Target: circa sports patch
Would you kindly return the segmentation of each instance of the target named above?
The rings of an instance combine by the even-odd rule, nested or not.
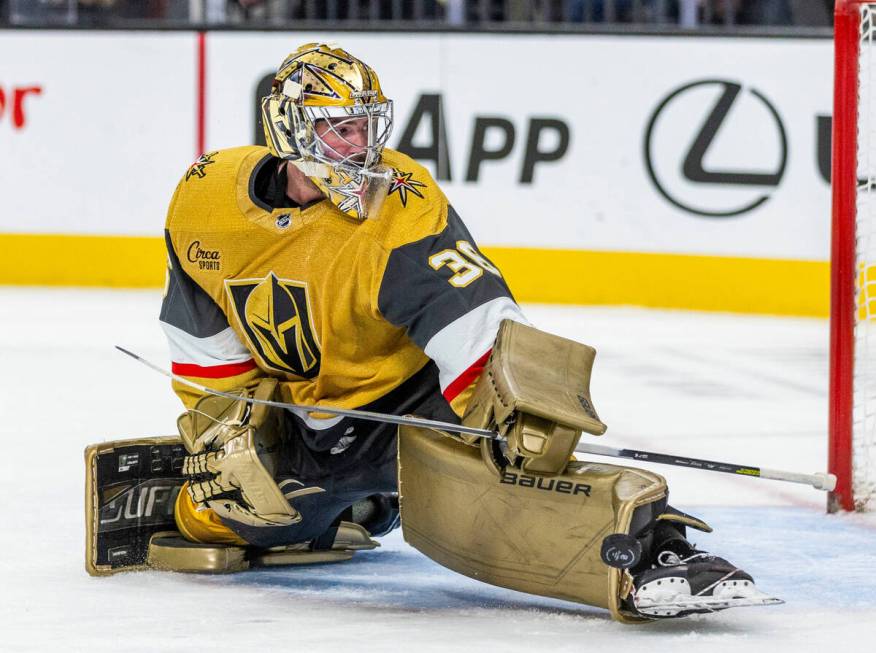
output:
[[[264,279],[226,280],[225,285],[235,315],[252,350],[257,353],[267,368],[307,378],[314,378],[319,372],[321,355],[308,300],[307,285],[302,282],[279,278],[271,271]]]

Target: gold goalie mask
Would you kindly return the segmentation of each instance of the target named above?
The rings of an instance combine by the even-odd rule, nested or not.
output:
[[[384,96],[377,75],[373,69],[344,50],[324,44],[306,44],[283,60],[274,80],[271,94],[262,99],[261,106],[267,144],[273,155],[288,161],[302,171],[345,214],[360,220],[377,216],[388,189],[391,172],[380,160],[392,128],[392,102]]]

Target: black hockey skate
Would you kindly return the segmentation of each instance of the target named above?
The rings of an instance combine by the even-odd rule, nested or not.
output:
[[[655,532],[655,544],[649,567],[634,574],[634,587],[627,601],[628,606],[641,616],[655,619],[681,617],[699,613],[708,613],[733,607],[781,604],[782,600],[770,596],[758,590],[751,576],[726,560],[695,548],[674,526],[664,525]]]

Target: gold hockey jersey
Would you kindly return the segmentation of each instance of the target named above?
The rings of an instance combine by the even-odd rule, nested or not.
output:
[[[264,375],[278,376],[285,401],[338,407],[396,409],[382,402],[433,360],[441,393],[459,415],[487,357],[502,318],[525,321],[498,269],[479,251],[470,234],[427,170],[405,154],[385,149],[382,161],[394,170],[388,193],[378,216],[364,221],[351,219],[326,200],[302,208],[290,206],[285,196],[285,175],[265,147],[249,146],[207,153],[190,167],[174,193],[167,216],[168,277],[160,319],[169,341],[174,372],[221,391],[243,386]],[[303,414],[298,416],[313,429],[331,425],[338,420]],[[189,408],[200,397],[190,388],[177,384],[175,389]]]

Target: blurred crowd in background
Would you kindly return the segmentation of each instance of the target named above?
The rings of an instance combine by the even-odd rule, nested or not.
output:
[[[385,26],[411,26],[415,23],[433,27],[530,26],[571,27],[591,23],[603,25],[616,23],[644,25],[677,26],[683,28],[753,26],[815,27],[832,25],[833,0],[0,0],[0,24],[10,26],[63,26],[108,27],[142,24],[176,26],[192,24],[226,25],[235,27],[282,26],[292,27],[299,22],[355,25],[378,22]]]

